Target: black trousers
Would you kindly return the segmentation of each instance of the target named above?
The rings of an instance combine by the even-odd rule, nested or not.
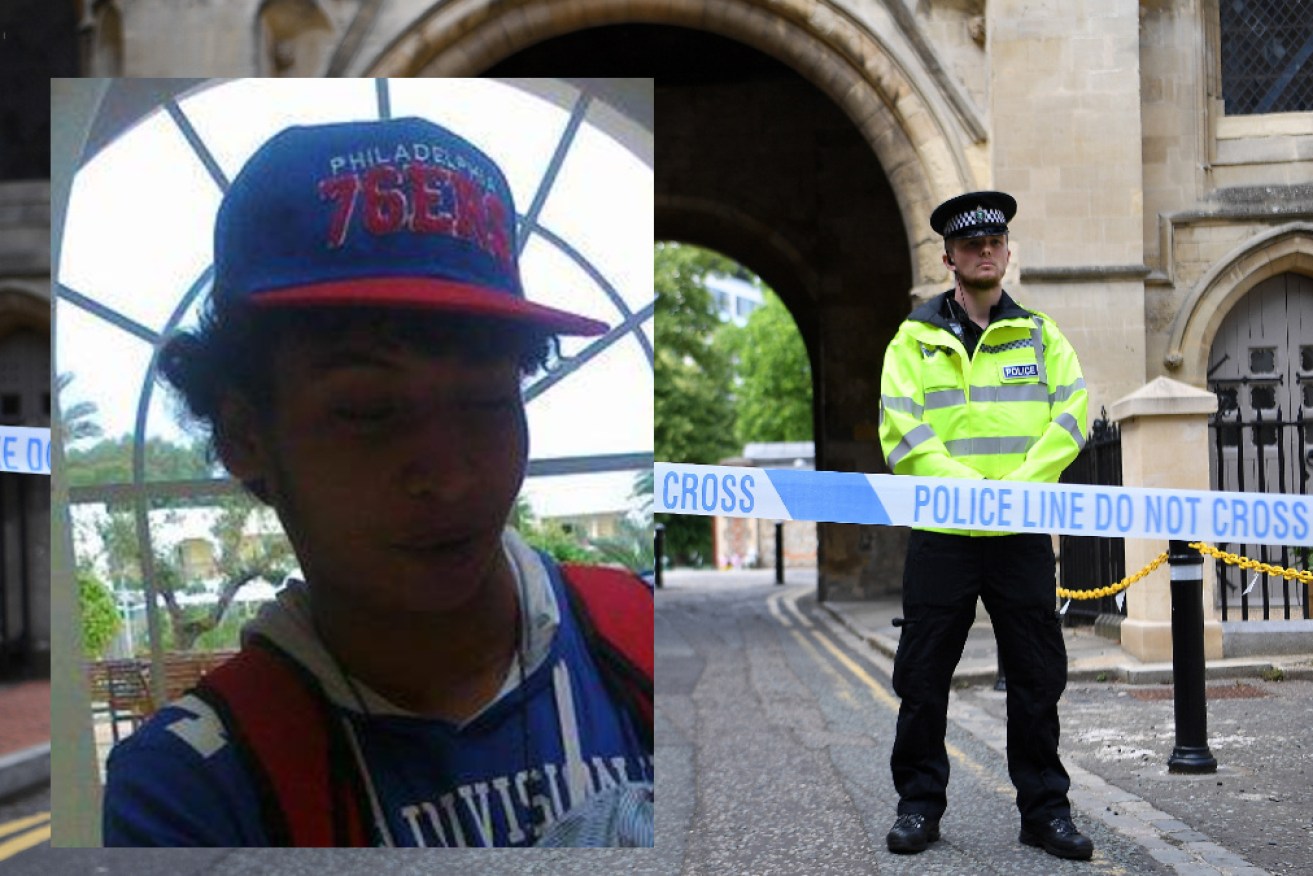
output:
[[[1055,562],[1050,535],[1036,534],[972,537],[913,530],[909,543],[903,585],[903,605],[905,621],[895,659],[893,686],[901,701],[890,767],[899,797],[898,814],[919,813],[938,819],[946,808],[949,761],[945,746],[948,700],[953,670],[959,663],[980,596],[991,618],[1007,683],[1007,761],[1022,820],[1040,822],[1071,813],[1067,793],[1071,782],[1058,756],[1059,724],[1057,705],[1067,681],[1067,659],[1060,621],[1054,610]]]

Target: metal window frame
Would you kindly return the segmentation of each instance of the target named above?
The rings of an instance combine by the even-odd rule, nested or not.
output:
[[[196,278],[171,313],[161,331],[156,331],[96,300],[93,294],[53,282],[56,300],[73,306],[150,345],[152,353],[144,375],[134,424],[132,478],[131,483],[67,489],[69,506],[113,500],[129,502],[133,505],[143,581],[152,664],[152,685],[158,702],[164,702],[163,644],[149,516],[150,503],[161,498],[195,498],[240,493],[242,485],[230,479],[148,482],[145,477],[146,426],[154,390],[160,352],[200,295],[211,285],[214,270],[211,264]],[[520,254],[534,234],[562,252],[596,282],[621,317],[620,323],[525,388],[526,405],[631,334],[638,343],[650,368],[654,365],[654,350],[641,326],[654,315],[655,297],[637,311],[629,307],[606,276],[574,247],[538,220],[577,134],[585,122],[593,98],[579,86],[567,84],[574,95],[567,123],[526,213],[518,216]],[[221,192],[226,192],[230,181],[178,102],[199,87],[217,85],[217,81],[188,80],[138,117],[138,121],[156,109],[166,112]],[[604,454],[529,461],[528,476],[634,471],[652,467],[654,456],[651,452]],[[105,105],[102,99],[95,118],[90,120],[90,133],[79,167],[124,131],[107,131],[101,118]],[[388,79],[375,79],[375,98],[379,119],[391,118],[391,93]],[[650,167],[651,163],[625,143],[625,148]],[[520,87],[521,91],[543,100],[534,88]],[[504,84],[519,88],[513,80]]]

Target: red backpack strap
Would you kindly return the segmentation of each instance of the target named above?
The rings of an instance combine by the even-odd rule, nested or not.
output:
[[[254,780],[270,845],[312,847],[370,845],[362,814],[366,811],[360,780],[343,726],[317,681],[302,666],[267,639],[254,636],[237,656],[207,674],[192,692],[213,708],[222,721],[229,739]]]
[[[635,715],[649,753],[653,748],[654,602],[652,593],[643,581],[627,571],[605,567],[562,564],[561,569],[573,614],[580,624],[591,652],[609,689]]]

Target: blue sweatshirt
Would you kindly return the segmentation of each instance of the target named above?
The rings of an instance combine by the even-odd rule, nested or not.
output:
[[[601,792],[653,779],[653,763],[629,715],[610,698],[564,596],[559,571],[508,530],[503,544],[517,574],[527,625],[523,690],[517,657],[500,692],[474,716],[459,724],[416,715],[392,704],[357,680],[350,686],[313,631],[306,585],[294,581],[243,632],[261,634],[288,653],[317,678],[345,727],[365,782],[370,810],[364,814],[377,844],[403,846],[529,846],[566,814]],[[212,708],[189,694],[161,710],[111,751],[104,808],[104,838],[106,846],[267,846],[257,789]]]

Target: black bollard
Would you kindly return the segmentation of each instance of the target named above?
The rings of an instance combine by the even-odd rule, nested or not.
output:
[[[655,580],[655,585],[658,589],[663,587],[664,534],[665,529],[665,525],[659,523],[655,525],[655,566],[654,570]]]
[[[1207,736],[1202,598],[1203,557],[1183,540],[1171,540],[1169,547],[1169,562],[1171,573],[1171,609],[1176,745],[1168,761],[1169,773],[1216,773],[1217,764],[1208,747]]]
[[[775,583],[778,585],[784,585],[784,560],[783,537],[783,522],[775,521]]]

